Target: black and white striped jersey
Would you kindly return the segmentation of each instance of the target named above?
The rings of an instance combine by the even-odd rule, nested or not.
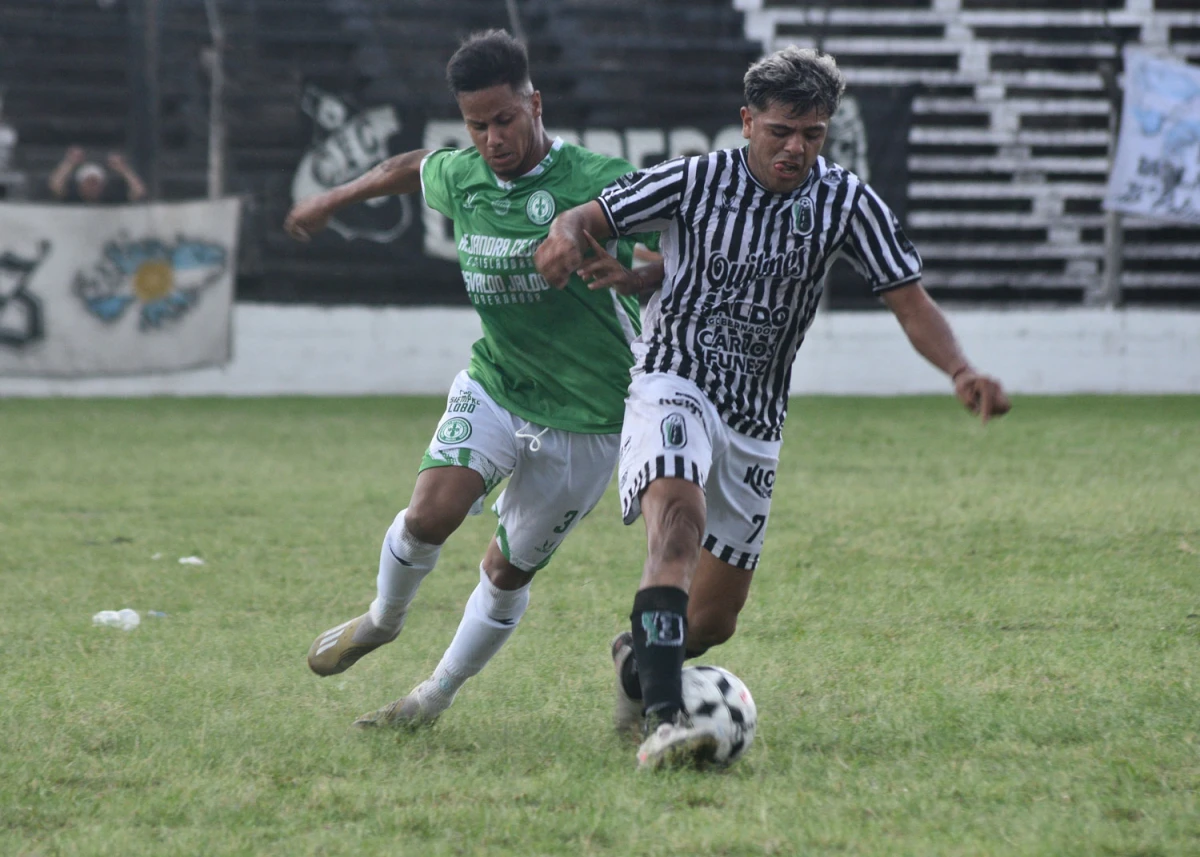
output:
[[[660,230],[665,269],[664,284],[644,312],[642,337],[634,344],[634,373],[669,372],[691,379],[708,395],[727,424],[737,432],[761,439],[778,440],[784,423],[793,361],[816,311],[826,273],[836,257],[844,256],[878,293],[920,279],[922,262],[889,208],[866,183],[850,172],[819,157],[806,182],[788,195],[768,191],[752,177],[743,148],[677,159],[626,175],[598,198],[615,235]]]

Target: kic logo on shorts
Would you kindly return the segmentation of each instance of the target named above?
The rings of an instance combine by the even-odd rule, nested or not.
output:
[[[776,475],[776,470],[765,470],[756,463],[747,469],[744,479],[744,484],[749,486],[754,493],[764,499],[771,499]]]
[[[685,419],[682,414],[673,411],[663,419],[661,425],[662,438],[664,447],[668,449],[682,449],[687,443]]]

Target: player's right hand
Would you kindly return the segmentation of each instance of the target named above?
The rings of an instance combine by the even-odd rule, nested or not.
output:
[[[634,271],[626,268],[603,247],[586,229],[584,235],[592,253],[582,264],[576,272],[592,291],[604,288],[611,288],[619,294],[627,296],[637,294],[641,291],[641,281]]]
[[[306,241],[326,227],[332,213],[324,203],[321,197],[317,196],[302,200],[295,204],[285,219],[284,226],[285,231],[293,238],[300,241]]]
[[[982,423],[986,424],[990,419],[1002,416],[1011,410],[1011,402],[1000,383],[992,377],[978,373],[971,368],[959,374],[954,380],[956,396],[971,413],[981,417]]]

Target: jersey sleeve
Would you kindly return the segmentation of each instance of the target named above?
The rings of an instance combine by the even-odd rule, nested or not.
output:
[[[446,148],[432,151],[422,159],[420,166],[420,177],[422,194],[427,205],[432,209],[453,218],[452,201],[452,190],[454,185],[452,173],[452,165],[460,150]]]
[[[903,231],[894,213],[869,185],[862,184],[850,218],[848,239],[843,249],[844,254],[853,267],[871,286],[876,293],[900,286],[920,278],[922,270],[922,259]]]
[[[597,197],[614,235],[648,232],[660,232],[667,228],[680,208],[687,179],[685,159],[676,159],[621,177]]]

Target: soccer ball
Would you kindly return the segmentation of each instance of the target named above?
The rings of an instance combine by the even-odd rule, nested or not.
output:
[[[729,671],[717,666],[691,666],[682,670],[682,694],[684,707],[695,725],[710,728],[718,737],[718,747],[711,761],[719,765],[729,765],[742,756],[752,743],[756,731],[757,719],[756,705],[748,689],[743,682]]]

